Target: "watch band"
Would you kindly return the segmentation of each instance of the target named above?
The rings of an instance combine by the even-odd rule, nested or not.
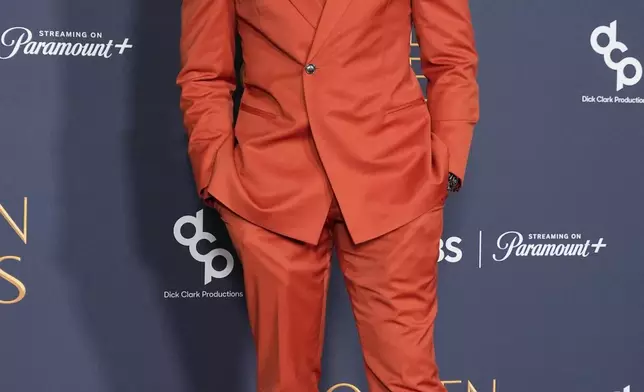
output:
[[[451,192],[457,192],[460,190],[461,184],[461,180],[455,175],[450,172],[448,176],[448,191]]]

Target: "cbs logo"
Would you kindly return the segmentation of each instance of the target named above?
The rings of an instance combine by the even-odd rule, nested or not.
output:
[[[616,90],[619,91],[625,86],[632,86],[638,83],[642,76],[642,64],[636,59],[632,57],[625,57],[618,62],[614,62],[611,57],[612,54],[616,49],[623,53],[628,50],[627,46],[621,42],[617,40],[617,21],[615,20],[608,26],[599,26],[591,32],[590,42],[592,49],[597,53],[603,55],[605,64],[617,73]],[[625,73],[625,68],[630,65],[634,68],[635,74],[631,77],[627,77]],[[599,42],[599,36],[603,34],[608,37],[608,44],[602,47]]]
[[[462,259],[463,253],[459,246],[462,241],[461,237],[450,237],[445,240],[440,239],[440,246],[438,262],[444,260],[450,263],[457,263]]]

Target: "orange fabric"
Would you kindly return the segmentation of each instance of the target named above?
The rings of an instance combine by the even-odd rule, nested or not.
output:
[[[243,263],[248,312],[257,350],[258,392],[318,392],[324,331],[324,320],[332,245],[336,244],[338,256],[348,289],[364,355],[369,392],[447,392],[440,381],[434,353],[433,332],[437,308],[436,286],[437,266],[443,211],[442,205],[384,236],[357,245],[353,243],[338,207],[333,203],[316,246],[307,244],[270,232],[247,221],[221,205],[217,206]]]
[[[474,125],[478,118],[478,87],[475,79],[477,59],[467,0],[326,0],[323,5],[319,0],[186,0],[182,1],[181,70],[177,80],[181,88],[181,105],[189,138],[189,152],[199,195],[211,205],[215,198],[251,223],[313,245],[319,240],[333,195],[337,196],[351,239],[360,244],[400,227],[442,203],[449,170],[463,179]],[[245,89],[236,126],[232,127],[232,92],[235,86],[234,53],[235,27],[242,37]],[[423,71],[429,80],[427,104],[408,60],[411,22],[416,26]]]

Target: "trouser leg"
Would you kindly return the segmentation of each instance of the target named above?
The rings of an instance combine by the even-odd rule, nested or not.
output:
[[[351,300],[363,351],[370,392],[446,392],[445,388],[440,381],[435,359],[433,333],[437,307],[436,281],[439,244],[443,223],[443,211],[441,207],[427,213],[406,225],[378,238],[356,246],[352,242],[343,221],[334,225],[334,236],[337,244],[340,263]]]
[[[318,245],[313,246],[281,236],[250,223],[220,205],[220,214],[225,222],[244,269],[245,293],[249,317],[257,352],[258,392],[317,392],[321,369],[321,359],[324,331],[324,319],[331,252],[331,235],[325,227]]]

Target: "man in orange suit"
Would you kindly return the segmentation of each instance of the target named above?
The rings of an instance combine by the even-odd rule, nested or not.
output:
[[[181,70],[177,80],[181,88],[181,104],[189,137],[189,153],[200,198],[220,212],[243,264],[248,311],[257,350],[258,392],[314,392],[318,387],[323,339],[325,304],[332,246],[336,248],[350,297],[363,351],[370,392],[443,392],[434,355],[433,329],[436,312],[436,273],[445,199],[449,189],[458,191],[464,176],[474,126],[478,119],[477,57],[467,0],[182,0]],[[235,31],[239,32],[242,42],[244,92],[234,128],[232,93],[235,88]],[[416,30],[423,72],[428,80],[427,101],[409,64],[409,40],[412,21]]]

